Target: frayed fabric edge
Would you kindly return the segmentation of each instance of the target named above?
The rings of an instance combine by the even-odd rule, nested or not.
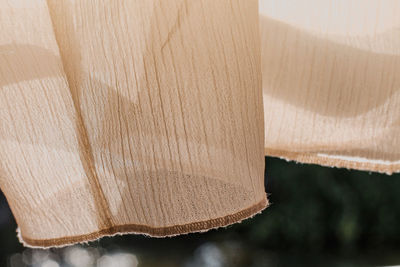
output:
[[[56,247],[58,248],[73,245],[79,243],[86,243],[97,240],[104,237],[110,237],[118,235],[133,234],[139,234],[151,237],[163,238],[164,237],[171,237],[184,234],[204,232],[221,227],[226,227],[235,223],[239,223],[246,219],[251,218],[260,213],[269,205],[266,195],[263,200],[252,206],[236,213],[213,219],[181,225],[162,227],[152,227],[144,225],[137,225],[133,224],[127,225],[118,225],[91,233],[83,235],[57,238],[51,239],[33,239],[23,236],[19,228],[17,230],[18,239],[25,247],[34,248],[47,248]]]
[[[368,162],[361,162],[353,160],[342,159],[335,157],[329,157],[318,154],[302,152],[292,152],[288,151],[271,149],[265,148],[265,156],[277,157],[289,161],[294,161],[300,163],[312,164],[316,164],[328,167],[332,167],[352,169],[363,171],[366,171],[382,173],[389,175],[391,175],[394,173],[400,172],[400,164],[395,163],[391,164],[387,164]]]

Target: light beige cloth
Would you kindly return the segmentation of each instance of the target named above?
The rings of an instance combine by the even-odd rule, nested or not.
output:
[[[263,87],[265,124],[265,154],[302,162],[390,173],[400,171],[400,0],[278,0],[260,0],[260,15]]]
[[[237,222],[262,210],[267,204],[264,188],[263,116],[257,0],[210,0],[192,1],[178,0],[86,1],[74,0],[28,1],[0,0],[0,183],[19,226],[21,240],[30,246],[58,246],[95,239],[104,235],[132,232],[158,236],[166,236],[205,230]]]
[[[211,0],[117,0],[113,1],[91,0],[0,0],[0,188],[5,194],[19,226],[20,238],[25,245],[43,247],[60,246],[97,239],[102,236],[126,233],[139,233],[155,236],[167,236],[206,230],[240,221],[261,211],[268,205],[264,189],[264,153],[302,162],[391,173],[400,170],[400,112],[400,3],[395,0],[295,0]]]

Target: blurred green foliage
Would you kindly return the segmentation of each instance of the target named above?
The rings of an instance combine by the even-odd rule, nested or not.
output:
[[[258,246],[276,249],[284,249],[288,248],[313,250],[338,249],[367,249],[382,246],[395,247],[400,245],[400,175],[389,175],[342,169],[322,167],[314,165],[299,164],[271,158],[266,160],[266,187],[271,205],[263,214],[234,229],[243,233],[252,242]]]

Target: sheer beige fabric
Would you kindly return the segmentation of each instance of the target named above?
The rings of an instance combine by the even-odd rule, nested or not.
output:
[[[96,239],[102,236],[133,232],[156,236],[167,236],[206,230],[240,221],[260,211],[268,205],[264,189],[264,154],[302,162],[390,173],[400,171],[400,3],[395,0],[279,0],[234,0],[118,0],[114,1],[92,0],[0,0],[0,188],[5,194],[19,226],[20,238],[25,245],[42,247],[59,246]]]
[[[400,2],[396,0],[295,0],[260,0],[260,16],[263,86],[265,114],[265,150],[266,154],[296,161],[390,173],[400,171]]]
[[[31,246],[58,246],[95,239],[104,235],[133,232],[157,236],[165,236],[205,230],[237,222],[262,210],[267,204],[264,188],[263,116],[257,0],[202,0],[196,1],[174,0],[91,1],[63,0],[36,1],[0,0],[0,186],[7,198],[20,229],[21,240]]]

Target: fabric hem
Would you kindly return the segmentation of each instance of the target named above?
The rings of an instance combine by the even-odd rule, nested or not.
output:
[[[23,236],[19,229],[17,229],[20,242],[25,246],[36,248],[61,247],[75,244],[76,243],[83,243],[96,240],[103,237],[127,234],[141,234],[153,237],[165,237],[196,232],[205,232],[209,230],[230,225],[234,223],[240,222],[245,219],[252,217],[261,212],[269,205],[266,196],[262,201],[250,207],[236,213],[213,219],[181,225],[170,226],[166,227],[152,227],[144,225],[131,224],[127,225],[117,225],[88,234],[82,235],[49,239],[33,239]]]
[[[316,164],[324,166],[333,167],[352,169],[364,171],[369,171],[383,173],[390,175],[396,172],[400,172],[400,164],[384,164],[376,163],[360,162],[342,159],[326,157],[318,155],[312,153],[298,152],[291,152],[282,150],[278,150],[270,149],[265,148],[265,155],[275,157],[281,158],[290,161],[294,161],[302,163],[312,164]]]

